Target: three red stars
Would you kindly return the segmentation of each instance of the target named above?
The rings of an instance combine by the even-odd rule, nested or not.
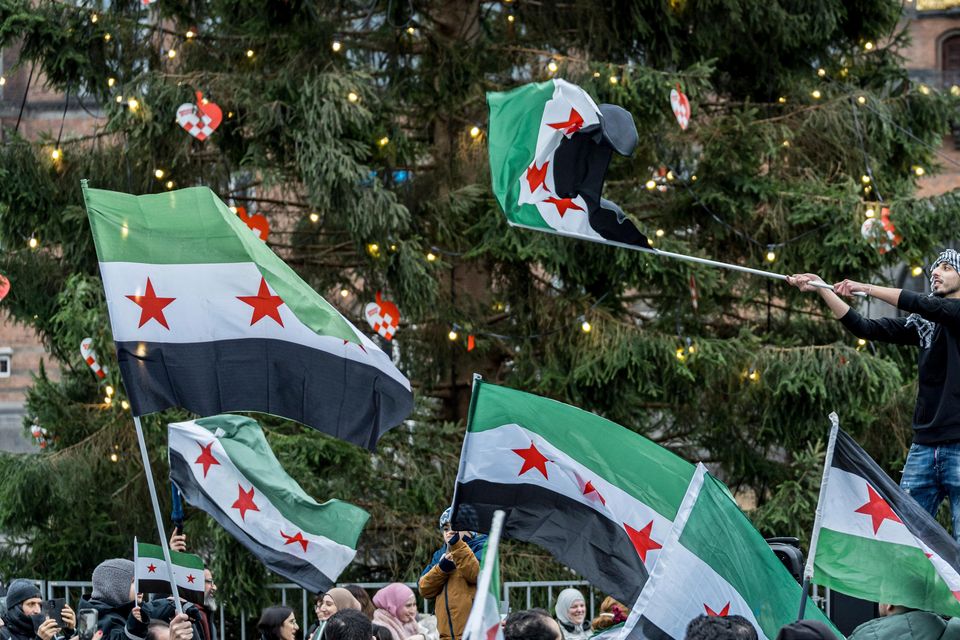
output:
[[[556,123],[549,123],[548,126],[558,130],[562,130],[567,136],[571,135],[583,127],[584,121],[581,115],[572,107],[567,121]]]
[[[249,488],[249,492],[243,490],[242,486],[238,484],[239,495],[237,500],[230,507],[240,510],[241,519],[245,521],[245,515],[247,511],[260,511],[253,499],[255,491],[253,487]]]
[[[652,519],[646,526],[639,530],[635,529],[624,522],[625,529],[631,542],[634,546],[642,561],[646,563],[647,552],[662,548],[661,544],[653,540],[651,536],[653,521]]]
[[[867,503],[855,510],[855,512],[870,516],[874,532],[876,534],[883,521],[888,519],[894,522],[903,523],[900,519],[893,511],[889,504],[867,483],[868,495],[869,499]]]
[[[236,296],[240,300],[254,308],[250,324],[252,326],[261,319],[268,316],[275,320],[281,327],[284,326],[279,311],[279,306],[284,303],[280,296],[272,295],[266,282],[262,276],[258,292],[256,296]]]
[[[513,449],[513,452],[523,458],[524,462],[518,476],[521,476],[531,469],[535,469],[540,472],[545,479],[549,479],[546,467],[546,463],[549,461],[537,448],[535,444],[531,441],[530,447],[526,449]]]
[[[541,185],[545,190],[549,191],[545,183],[545,182],[549,161],[546,161],[539,169],[534,162],[528,169],[525,177],[528,183],[530,192],[534,193]]]
[[[163,313],[163,309],[174,301],[176,298],[157,297],[150,279],[148,276],[144,295],[127,295],[126,298],[132,301],[141,308],[141,313],[138,328],[142,328],[149,320],[154,319],[165,328],[169,330],[169,326]]]
[[[551,196],[551,197],[545,199],[544,202],[556,205],[558,214],[562,218],[567,211],[571,209],[577,211],[583,211],[583,208],[576,204],[572,198],[562,198],[562,199]]]
[[[306,552],[307,550],[309,541],[302,536],[302,532],[297,532],[295,536],[289,536],[285,534],[281,529],[280,534],[285,540],[284,544],[287,545],[298,543],[302,546],[303,551]]]
[[[220,465],[219,461],[212,455],[212,450],[213,440],[205,446],[201,446],[201,454],[195,461],[196,464],[201,464],[203,467],[203,475],[205,479],[209,470],[212,465]]]
[[[714,617],[725,617],[729,614],[730,606],[730,602],[727,602],[723,608],[718,612],[717,612],[712,609],[706,604],[704,603],[705,612],[707,616]]]

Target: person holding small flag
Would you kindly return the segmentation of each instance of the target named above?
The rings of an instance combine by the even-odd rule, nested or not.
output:
[[[920,347],[918,362],[918,392],[912,426],[914,435],[900,484],[922,507],[935,516],[944,497],[950,500],[954,537],[960,541],[960,254],[954,249],[945,249],[936,259],[930,278],[932,293],[927,296],[907,290],[843,280],[831,288],[822,288],[823,280],[815,274],[798,274],[788,277],[787,282],[805,292],[816,291],[841,323],[858,338]],[[856,295],[864,293],[910,313],[908,317],[871,319],[864,318],[839,297]]]

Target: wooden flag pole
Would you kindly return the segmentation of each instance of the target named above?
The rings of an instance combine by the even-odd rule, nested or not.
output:
[[[139,416],[133,416],[143,465],[146,476],[154,514],[170,582],[172,593],[177,613],[182,615],[183,611],[177,586],[167,538],[164,529],[157,495],[144,437]]]
[[[786,281],[788,276],[774,272],[747,267],[658,249],[638,246],[599,238],[593,238],[586,236],[575,236],[560,233],[553,229],[520,224],[509,221],[510,226],[548,233],[564,237],[589,241],[642,252],[663,257],[700,264],[717,268],[721,268],[779,280]],[[808,283],[812,286],[825,289],[833,290],[833,286],[826,283]],[[853,294],[858,297],[866,297],[866,293],[858,292]]]

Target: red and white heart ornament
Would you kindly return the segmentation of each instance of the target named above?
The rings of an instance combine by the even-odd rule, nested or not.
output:
[[[670,99],[672,110],[682,130],[686,130],[689,124],[691,113],[691,108],[687,96],[681,91],[679,83],[675,89],[671,89]]]
[[[365,307],[364,312],[365,318],[372,329],[385,339],[391,341],[399,325],[400,317],[400,312],[396,305],[391,301],[383,300],[380,292],[378,291],[375,296],[375,302],[368,303]]]
[[[176,117],[177,123],[192,136],[202,141],[208,138],[220,124],[222,120],[222,112],[219,106],[205,98],[202,92],[196,91],[196,103],[185,103],[178,107]]]

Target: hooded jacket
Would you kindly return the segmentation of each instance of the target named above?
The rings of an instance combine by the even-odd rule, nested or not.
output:
[[[131,640],[127,633],[127,627],[130,626],[130,635],[136,638],[144,638],[146,631],[146,626],[140,623],[131,614],[135,603],[130,601],[116,606],[90,596],[82,596],[79,602],[78,609],[90,608],[96,610],[98,615],[97,629],[103,632],[103,640]]]
[[[878,618],[859,625],[848,638],[848,640],[960,640],[960,619],[956,618],[946,621],[938,615],[927,611],[914,610]]]
[[[443,546],[435,552],[431,561],[421,575],[418,584],[420,594],[426,599],[435,599],[435,611],[437,619],[437,627],[441,640],[460,640],[464,630],[474,598],[479,570],[479,563],[487,538],[484,534],[458,540],[449,549],[453,562],[444,561],[443,557],[448,547]]]

